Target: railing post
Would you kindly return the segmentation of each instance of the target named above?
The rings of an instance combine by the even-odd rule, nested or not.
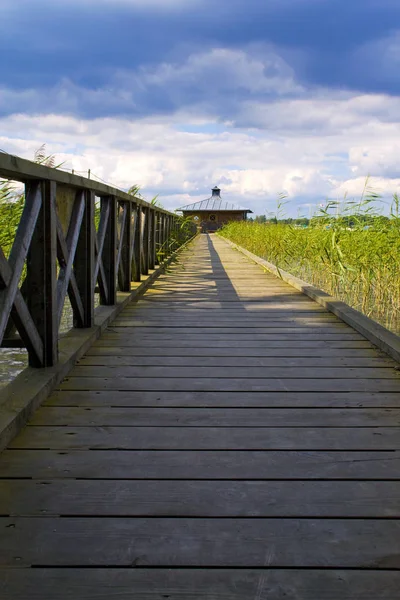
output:
[[[159,259],[158,252],[160,248],[160,241],[161,237],[160,232],[161,223],[160,214],[156,209],[155,214],[155,265],[159,265]]]
[[[78,288],[84,311],[84,318],[82,324],[74,323],[75,327],[91,328],[94,323],[94,283],[93,279],[94,273],[94,262],[95,250],[94,238],[95,234],[94,217],[94,207],[95,195],[93,191],[89,190],[81,191],[84,197],[85,208],[74,261],[74,270]]]
[[[27,294],[29,311],[43,344],[43,361],[41,365],[33,354],[29,353],[29,365],[35,367],[50,367],[56,364],[58,359],[57,279],[56,261],[57,257],[56,202],[56,182],[46,180],[40,183],[42,203],[31,240],[30,249],[27,256]],[[36,193],[37,183],[26,183],[26,202],[30,201],[31,194]]]
[[[166,238],[167,242],[166,246],[167,250],[167,256],[171,255],[170,254],[170,242],[171,224],[171,220],[169,215],[167,215],[166,220],[166,225],[167,223],[166,230]]]
[[[150,210],[150,230],[151,230],[149,250],[149,269],[154,269],[156,261],[156,210]]]
[[[121,254],[122,277],[120,279],[120,290],[126,292],[131,292],[132,270],[131,252],[132,238],[132,228],[131,224],[132,218],[132,202],[125,202],[123,210],[125,211],[125,225],[123,230],[121,233],[122,237],[120,240],[120,244],[122,245]]]
[[[116,262],[117,257],[116,253],[117,251],[116,245],[117,241],[117,201],[115,196],[101,197],[101,204],[108,202],[109,206],[109,214],[104,241],[103,252],[103,262],[106,282],[108,290],[108,294],[107,301],[103,303],[107,305],[112,305],[116,304],[117,281]]]
[[[143,211],[144,215],[143,240],[143,266],[142,275],[148,275],[149,269],[149,249],[150,243],[149,245],[150,229],[150,211],[149,207],[145,207]]]
[[[135,210],[134,231],[133,256],[134,272],[133,281],[137,282],[141,282],[141,238],[142,218],[141,220],[142,211],[141,207],[138,203]]]
[[[167,219],[166,215],[162,212],[162,241],[163,255],[162,253],[163,261],[166,257],[167,253]]]

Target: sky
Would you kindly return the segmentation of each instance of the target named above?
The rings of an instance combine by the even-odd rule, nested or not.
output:
[[[86,172],[125,190],[136,183],[148,200],[157,194],[164,207],[171,209],[208,197],[214,184],[220,186],[224,198],[261,214],[275,212],[278,194],[288,195],[287,215],[310,215],[327,199],[360,198],[367,175],[371,186],[382,194],[386,203],[400,188],[400,1],[396,0],[34,0],[0,0],[0,149],[29,159],[43,142],[65,168]]]

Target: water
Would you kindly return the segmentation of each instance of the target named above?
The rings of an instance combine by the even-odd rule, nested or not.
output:
[[[3,387],[14,379],[28,364],[28,356],[26,350],[18,348],[16,349],[0,348],[0,388]]]
[[[25,349],[17,348],[0,348],[0,389],[9,383],[22,371],[28,366],[28,354]],[[73,312],[68,298],[66,299],[59,331],[60,334],[64,334],[70,330],[73,326]],[[95,307],[99,306],[99,295],[95,293]]]

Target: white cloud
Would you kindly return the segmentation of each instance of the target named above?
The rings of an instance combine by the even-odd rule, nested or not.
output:
[[[118,72],[109,88],[87,91],[65,80],[54,90],[1,91],[0,108],[15,105],[22,113],[0,118],[0,148],[30,158],[38,146],[46,141],[49,150],[66,162],[66,167],[85,172],[89,169],[100,178],[125,189],[137,182],[149,198],[158,192],[167,207],[172,208],[206,196],[213,185],[218,183],[230,198],[259,212],[272,209],[277,195],[283,191],[300,204],[342,196],[346,191],[357,196],[361,193],[364,179],[370,173],[373,177],[370,183],[387,194],[398,191],[400,175],[400,99],[383,95],[332,91],[325,89],[306,90],[298,84],[290,67],[272,50],[263,46],[255,46],[244,50],[215,48],[192,54],[181,64],[164,64],[134,72]],[[99,107],[109,113],[132,114],[132,107],[140,109],[152,95],[165,94],[172,107],[167,114],[145,116],[80,119],[65,115],[85,103],[86,113],[94,117]],[[49,106],[56,114],[33,116],[22,114],[28,105],[33,113]]]
[[[0,149],[30,158],[41,143],[47,142],[49,151],[56,153],[59,159],[66,161],[65,167],[85,172],[90,168],[95,175],[124,189],[137,182],[148,198],[157,193],[168,208],[175,208],[198,198],[206,197],[214,184],[220,184],[225,195],[242,204],[248,204],[256,213],[274,209],[276,196],[284,190],[295,203],[314,202],[330,197],[343,197],[345,191],[357,197],[361,194],[366,174],[372,173],[371,185],[389,195],[399,189],[400,175],[395,173],[399,158],[400,123],[380,121],[377,116],[385,107],[385,98],[368,100],[360,97],[333,101],[323,100],[324,109],[335,119],[338,112],[351,109],[346,117],[347,125],[328,136],[310,134],[307,129],[291,131],[286,122],[280,132],[228,128],[219,132],[217,121],[196,119],[197,132],[183,131],[176,125],[191,122],[190,114],[178,113],[172,118],[163,117],[142,119],[134,121],[118,118],[83,120],[57,115],[37,116],[17,115],[0,119]],[[313,111],[315,100],[305,101],[295,111],[300,121]],[[291,100],[283,100],[279,110],[282,115],[291,114]],[[288,206],[288,213],[297,214],[297,208]],[[391,109],[391,99],[387,99],[388,113]]]
[[[302,92],[303,88],[295,82],[293,71],[285,61],[272,50],[261,46],[254,46],[245,50],[216,47],[206,51],[191,54],[183,64],[163,63],[152,70],[148,69],[142,69],[143,80],[146,84],[163,86],[182,86],[200,89],[209,93],[212,97],[225,90],[246,90],[252,93],[271,93],[275,96]]]

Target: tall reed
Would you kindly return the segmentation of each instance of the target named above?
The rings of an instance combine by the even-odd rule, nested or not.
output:
[[[373,201],[368,193],[358,203],[347,203],[346,210],[334,218],[330,213],[333,202],[321,210],[318,216],[311,220],[310,227],[302,228],[276,222],[262,224],[254,222],[231,222],[221,230],[220,234],[266,260],[335,296],[395,332],[400,334],[400,230],[399,199],[394,195],[390,218],[381,217],[374,212]]]

